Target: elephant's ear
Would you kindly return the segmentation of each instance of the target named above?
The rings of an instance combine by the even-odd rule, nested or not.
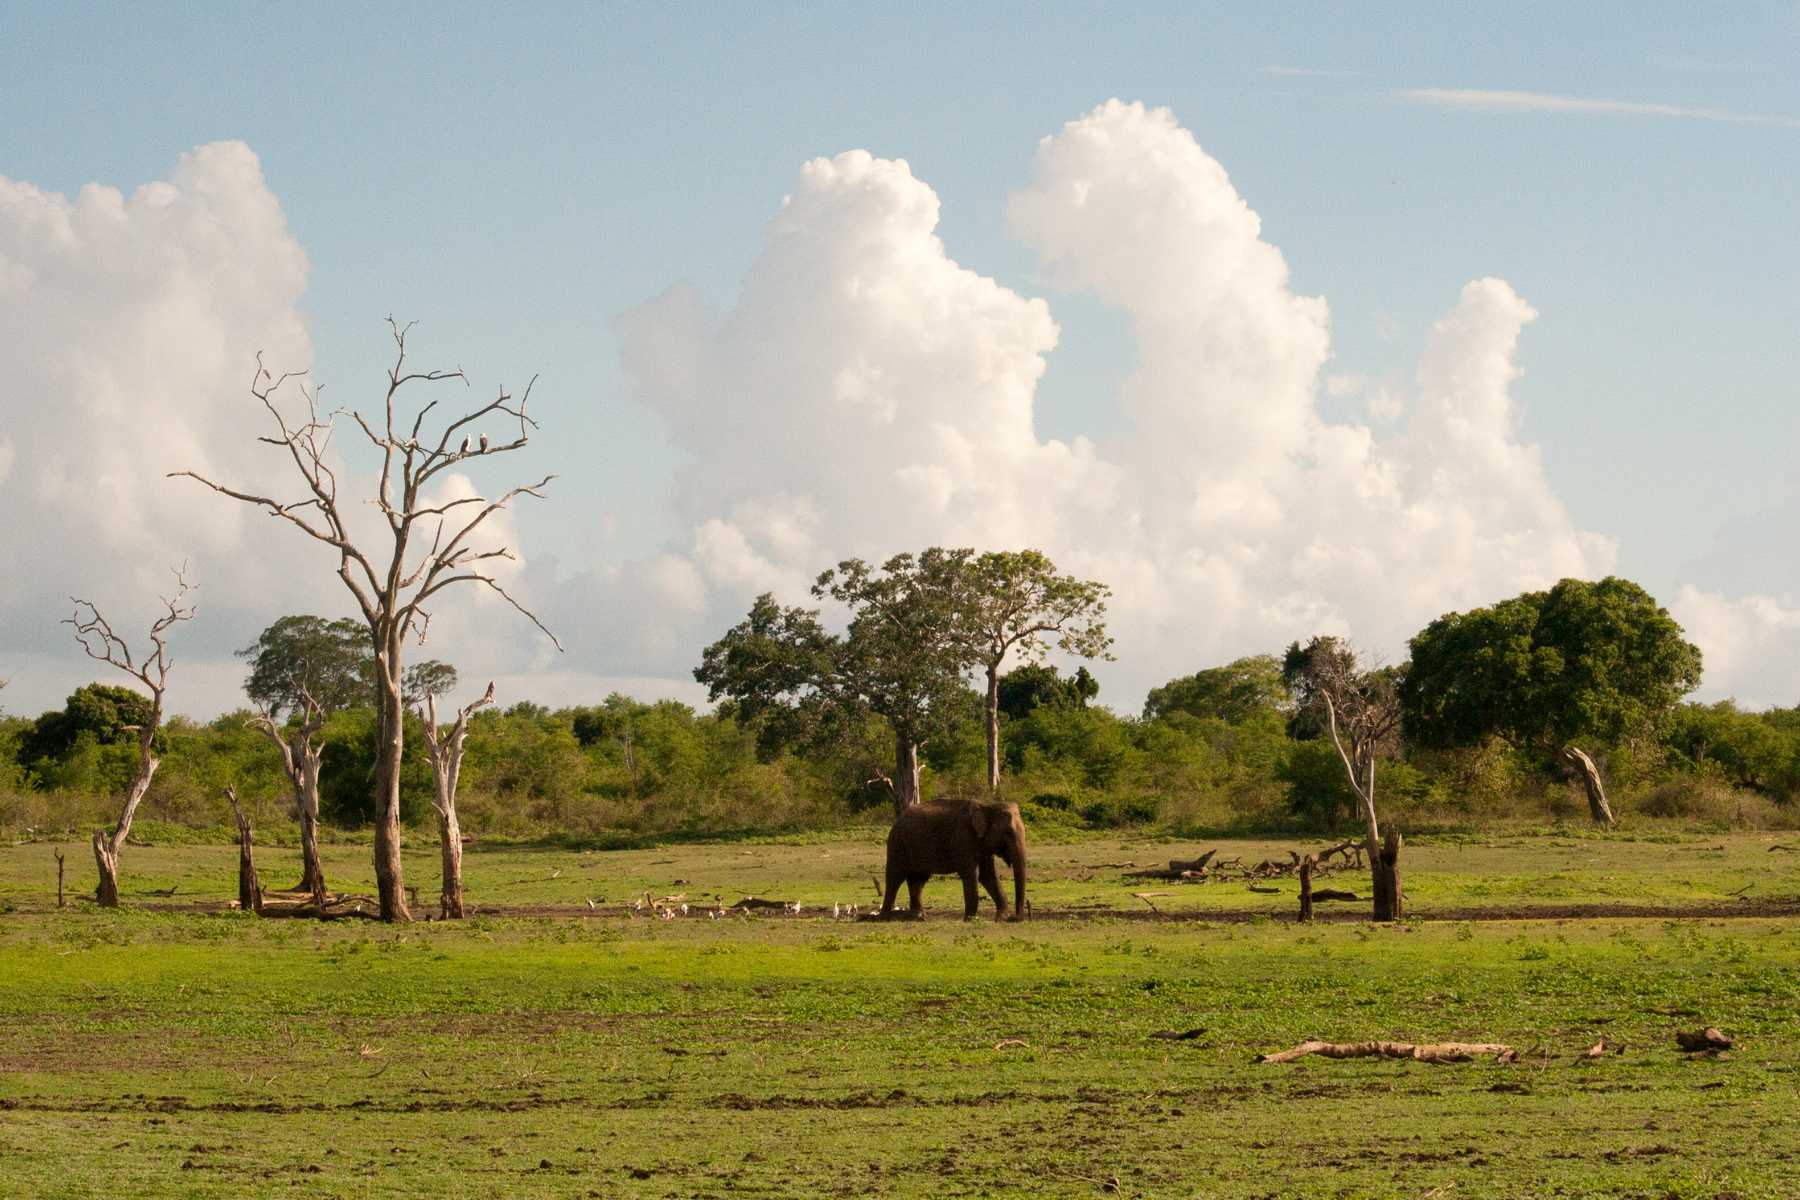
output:
[[[978,802],[970,805],[970,818],[972,827],[978,839],[985,839],[987,834],[992,815],[985,805]]]

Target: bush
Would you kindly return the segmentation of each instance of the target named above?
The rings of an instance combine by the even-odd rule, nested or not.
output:
[[[1766,797],[1747,790],[1733,787],[1719,778],[1706,774],[1683,773],[1667,779],[1631,799],[1625,807],[1641,816],[1681,821],[1711,830],[1771,828],[1782,825],[1781,814],[1777,806]]]

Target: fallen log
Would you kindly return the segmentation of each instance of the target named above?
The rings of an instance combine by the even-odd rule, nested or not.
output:
[[[1288,1050],[1262,1055],[1256,1061],[1260,1063],[1287,1063],[1314,1054],[1337,1059],[1368,1057],[1384,1057],[1436,1063],[1466,1062],[1477,1058],[1493,1057],[1497,1062],[1510,1063],[1517,1058],[1517,1051],[1509,1045],[1494,1043],[1470,1043],[1454,1042],[1417,1044],[1382,1040],[1346,1043],[1335,1043],[1311,1040]]]
[[[1353,892],[1331,889],[1315,889],[1312,893],[1312,900],[1317,901],[1342,901],[1353,902],[1359,900],[1359,896]]]
[[[311,892],[280,892],[264,890],[261,897],[260,915],[267,918],[313,918],[323,920],[352,919],[379,920],[379,905],[375,898],[356,895],[325,893],[325,904],[321,905]]]
[[[1716,1028],[1709,1027],[1696,1031],[1678,1031],[1675,1036],[1678,1044],[1682,1050],[1692,1053],[1715,1053],[1733,1048],[1733,1040]]]
[[[1218,853],[1215,848],[1206,852],[1197,859],[1189,860],[1170,860],[1168,870],[1177,874],[1188,871],[1198,872],[1204,870],[1209,862]]]

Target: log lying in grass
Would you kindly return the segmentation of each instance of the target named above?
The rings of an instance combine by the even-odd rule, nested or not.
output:
[[[1303,858],[1311,858],[1319,875],[1330,871],[1362,868],[1361,845],[1349,840],[1305,856],[1294,850],[1287,850],[1288,861],[1265,859],[1251,866],[1245,866],[1240,858],[1218,859],[1215,848],[1192,860],[1171,859],[1165,867],[1125,871],[1124,878],[1180,882],[1235,881],[1264,880],[1292,876],[1297,873]],[[1338,862],[1329,861],[1338,855]]]
[[[260,915],[267,918],[291,917],[327,920],[344,919],[365,919],[374,920],[379,918],[379,901],[372,897],[342,894],[325,893],[322,907],[311,892],[281,892],[264,890],[261,899]]]
[[[1311,897],[1315,901],[1340,901],[1351,902],[1358,901],[1360,897],[1356,893],[1347,891],[1331,889],[1314,889]]]
[[[1497,1062],[1510,1063],[1517,1058],[1517,1050],[1505,1044],[1448,1042],[1418,1044],[1388,1041],[1334,1043],[1314,1040],[1304,1042],[1289,1050],[1262,1055],[1257,1061],[1261,1063],[1286,1063],[1314,1054],[1332,1058],[1385,1057],[1437,1063],[1467,1062],[1477,1058],[1493,1057]]]
[[[1715,1027],[1708,1027],[1702,1030],[1677,1032],[1675,1036],[1677,1043],[1682,1050],[1692,1053],[1715,1053],[1733,1048],[1733,1040]]]

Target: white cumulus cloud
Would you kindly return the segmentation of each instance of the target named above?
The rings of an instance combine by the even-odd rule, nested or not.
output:
[[[1011,199],[1008,220],[1059,288],[1091,291],[1130,316],[1139,358],[1116,398],[1126,429],[1103,442],[1040,440],[1032,423],[1037,381],[1052,364],[1057,331],[1046,300],[1022,296],[950,259],[936,233],[938,198],[903,162],[852,152],[808,163],[774,219],[735,306],[714,312],[690,288],[676,287],[620,320],[624,361],[644,401],[664,416],[690,458],[677,501],[695,531],[690,556],[707,584],[696,646],[734,619],[754,592],[770,588],[796,602],[813,572],[845,555],[877,556],[931,544],[1044,548],[1064,567],[1111,583],[1120,662],[1105,669],[1109,698],[1125,707],[1169,675],[1322,631],[1349,632],[1389,652],[1439,612],[1612,567],[1612,543],[1578,529],[1546,481],[1536,449],[1518,440],[1510,392],[1520,331],[1537,314],[1500,279],[1472,281],[1429,335],[1405,418],[1388,435],[1322,418],[1318,403],[1331,342],[1328,304],[1292,291],[1287,264],[1226,172],[1167,111],[1111,101],[1040,142],[1031,181]]]
[[[672,494],[687,535],[644,560],[608,556],[618,515],[602,513],[572,560],[526,553],[531,517],[509,510],[485,534],[520,551],[501,577],[570,647],[561,657],[499,597],[468,590],[439,604],[426,653],[454,661],[472,687],[496,677],[505,697],[578,702],[600,687],[693,698],[698,653],[766,589],[794,604],[826,565],[936,544],[1045,549],[1064,569],[1110,583],[1119,662],[1100,667],[1107,701],[1127,710],[1168,677],[1321,632],[1345,633],[1392,657],[1433,616],[1614,567],[1611,539],[1580,529],[1547,480],[1538,450],[1521,438],[1513,393],[1520,339],[1538,314],[1504,279],[1443,280],[1447,312],[1428,330],[1419,359],[1367,377],[1331,376],[1330,307],[1293,290],[1287,263],[1226,171],[1167,110],[1110,101],[1041,140],[1030,176],[1008,204],[1008,226],[1039,258],[1049,287],[1091,293],[1129,318],[1137,356],[1092,437],[1040,438],[1033,410],[1060,336],[1049,299],[1025,295],[951,258],[937,234],[939,198],[905,163],[856,150],[803,165],[735,299],[722,308],[680,284],[616,319],[625,372],[686,457]],[[0,342],[9,356],[7,420],[0,447],[8,561],[27,564],[0,599],[0,664],[14,711],[34,711],[94,674],[57,625],[71,592],[96,598],[133,628],[183,558],[202,583],[202,618],[177,647],[191,668],[175,707],[205,714],[235,704],[240,670],[227,653],[280,613],[347,611],[326,553],[267,517],[164,473],[189,466],[228,483],[282,478],[247,387],[255,349],[279,370],[308,366],[312,352],[299,308],[308,265],[248,147],[224,142],[185,155],[166,179],[129,194],[91,185],[72,199],[0,178]],[[1800,657],[1800,607],[1768,597],[1730,598],[1687,588],[1672,607],[1708,655],[1708,691],[1756,703],[1791,702],[1780,666]],[[491,481],[446,478],[446,498]],[[369,484],[346,467],[346,495]]]
[[[1703,654],[1704,678],[1699,697],[1711,700],[1731,698],[1748,707],[1791,706],[1800,701],[1800,686],[1795,677],[1795,664],[1800,661],[1800,603],[1793,598],[1755,595],[1734,598],[1690,585],[1683,586],[1669,609]]]
[[[251,150],[239,142],[205,145],[181,157],[168,178],[126,193],[91,183],[72,198],[0,177],[0,344],[7,360],[6,443],[0,450],[0,510],[6,511],[7,560],[16,567],[0,600],[0,653],[22,664],[6,699],[19,712],[58,701],[67,688],[95,675],[95,666],[69,654],[68,630],[58,625],[74,594],[94,599],[127,631],[148,623],[157,595],[171,587],[169,568],[186,560],[201,589],[201,620],[181,631],[175,645],[194,688],[170,698],[176,707],[205,710],[225,701],[201,663],[220,665],[248,621],[241,608],[277,594],[270,580],[285,577],[262,518],[165,473],[187,467],[230,474],[253,457],[244,419],[255,351],[266,350],[272,363],[307,366],[312,350],[299,306],[308,264]],[[302,580],[289,591],[305,599],[318,593]]]

